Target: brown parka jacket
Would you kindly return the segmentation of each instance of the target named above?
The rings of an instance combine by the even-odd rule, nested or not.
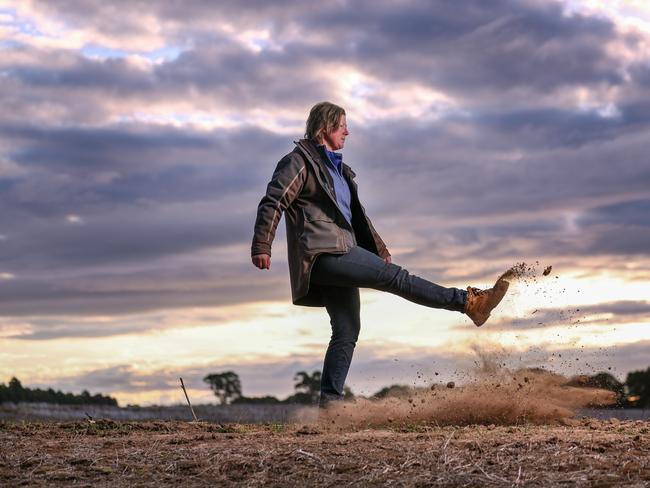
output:
[[[283,213],[285,217],[289,268],[293,304],[308,306],[324,306],[318,285],[310,285],[311,269],[316,257],[322,253],[342,254],[348,252],[355,244],[376,254],[384,259],[390,255],[383,241],[374,228],[359,200],[357,183],[353,180],[356,175],[348,165],[342,163],[342,173],[350,188],[351,196],[352,226],[348,223],[337,203],[333,182],[325,162],[326,154],[311,139],[302,139],[296,142],[296,148],[280,160],[275,169],[264,196],[258,206],[251,251],[251,255],[266,254],[271,256],[271,248],[277,226]]]

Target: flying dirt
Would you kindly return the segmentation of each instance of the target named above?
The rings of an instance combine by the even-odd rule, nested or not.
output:
[[[354,402],[333,405],[320,419],[321,424],[335,428],[385,427],[391,425],[423,424],[439,426],[489,425],[506,425],[564,423],[575,416],[578,409],[588,406],[603,406],[615,403],[615,394],[607,390],[566,386],[569,378],[537,369],[523,369],[513,372],[504,368],[496,372],[477,374],[476,380],[460,387],[450,388],[444,385],[433,385],[429,388],[415,388],[403,395],[379,400],[359,399]]]

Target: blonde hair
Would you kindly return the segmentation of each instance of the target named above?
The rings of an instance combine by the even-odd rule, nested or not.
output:
[[[318,103],[311,108],[306,124],[305,135],[306,138],[315,140],[320,143],[322,141],[323,135],[331,131],[337,127],[342,116],[345,115],[345,110],[341,107],[326,101]]]

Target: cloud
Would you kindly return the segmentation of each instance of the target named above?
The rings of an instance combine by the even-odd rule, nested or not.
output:
[[[150,263],[146,266],[120,264],[122,270],[112,270],[110,265],[85,274],[78,271],[74,274],[63,270],[57,279],[55,273],[35,273],[37,278],[23,278],[16,276],[11,280],[2,283],[1,303],[3,308],[3,317],[25,317],[32,325],[28,334],[20,335],[20,339],[46,339],[62,337],[96,337],[126,333],[121,325],[108,328],[100,322],[96,327],[91,323],[83,326],[70,317],[106,315],[114,316],[116,320],[128,322],[124,315],[148,311],[195,307],[215,307],[250,302],[271,300],[288,301],[290,297],[286,271],[280,257],[272,271],[262,274],[250,264],[249,249],[242,249],[241,257],[230,263],[203,254],[202,263],[171,259]],[[157,327],[157,323],[148,320],[133,326],[133,334]],[[52,316],[47,320],[42,320],[44,316]]]
[[[617,36],[613,24],[607,20],[577,15],[568,17],[563,15],[561,6],[553,3],[499,1],[488,4],[478,1],[466,2],[461,5],[441,1],[436,3],[414,2],[398,11],[389,3],[378,5],[374,2],[364,2],[352,12],[341,4],[332,4],[322,12],[312,12],[306,19],[306,32],[334,29],[337,34],[330,39],[340,46],[340,56],[349,56],[356,63],[383,77],[403,78],[413,76],[465,97],[522,88],[527,92],[535,91],[544,92],[573,84],[620,83],[620,76],[616,70],[616,61],[607,54],[606,44]]]
[[[499,320],[490,324],[490,331],[522,329],[526,330],[558,326],[564,326],[568,327],[577,325],[594,324],[610,327],[616,324],[645,321],[650,317],[650,302],[626,300],[622,301],[608,302],[595,305],[580,305],[575,307],[553,308],[547,308],[536,310],[527,317],[503,317]]]
[[[132,365],[117,365],[106,368],[91,371],[69,378],[62,378],[57,381],[57,387],[67,391],[71,390],[76,391],[86,389],[93,392],[102,392],[121,391],[126,392],[160,390],[167,390],[176,386],[177,378],[172,379],[170,375],[159,372],[156,374],[144,373],[138,372]]]
[[[626,226],[650,227],[650,222],[647,217],[650,210],[650,199],[644,199],[642,200],[634,200],[593,208],[583,214],[578,221],[579,225],[585,228],[607,224],[612,224]]]

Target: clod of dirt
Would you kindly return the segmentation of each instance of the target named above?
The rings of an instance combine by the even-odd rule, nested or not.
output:
[[[296,435],[317,435],[321,434],[321,431],[311,426],[307,425],[303,425],[297,430],[296,431]]]
[[[516,264],[503,273],[498,279],[519,279],[534,276],[535,272],[535,267],[531,266],[524,262]]]
[[[446,386],[448,387],[446,388],[453,389],[455,386],[455,382],[451,381],[449,381]]]
[[[526,281],[530,280],[534,280],[538,273],[536,264],[530,265],[524,262],[516,264],[503,273],[498,279],[510,279]],[[552,269],[552,265],[546,266],[541,274],[545,276],[549,275]]]

